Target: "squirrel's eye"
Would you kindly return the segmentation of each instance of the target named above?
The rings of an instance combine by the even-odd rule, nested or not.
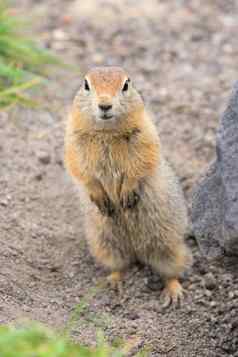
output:
[[[125,82],[123,87],[122,90],[124,92],[126,92],[128,90],[129,86],[130,79],[128,78]]]
[[[84,85],[84,89],[88,91],[90,90],[90,88],[87,80],[85,78]]]

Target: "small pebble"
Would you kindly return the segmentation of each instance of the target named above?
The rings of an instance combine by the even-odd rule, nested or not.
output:
[[[68,34],[64,31],[61,29],[59,28],[52,31],[52,37],[55,39],[53,40],[60,41],[67,41],[69,38]]]
[[[217,302],[215,301],[211,301],[210,304],[211,307],[213,308],[217,306]]]
[[[213,273],[210,272],[204,275],[204,283],[205,287],[209,290],[213,290],[216,287],[217,283],[215,278],[213,274]]]
[[[43,178],[43,174],[41,173],[37,173],[39,174],[36,174],[34,178],[36,179],[34,180],[41,181]]]
[[[63,160],[60,158],[59,157],[56,161],[56,162],[59,166],[63,166]]]
[[[234,290],[234,292],[233,292],[235,297],[238,297],[238,290]]]
[[[72,279],[75,275],[73,271],[71,271],[68,273],[68,277]]]
[[[211,315],[208,315],[207,317],[207,321],[214,323],[213,324],[217,323],[217,318]]]
[[[62,18],[62,20],[63,24],[67,25],[71,23],[72,21],[72,17],[69,15],[64,15]]]
[[[199,272],[201,275],[205,275],[207,272],[207,266],[206,268],[205,264],[200,264],[198,267]]]
[[[45,152],[42,152],[38,154],[38,158],[39,162],[40,162],[45,165],[48,165],[50,163],[51,159],[49,154]]]
[[[205,290],[204,294],[205,294],[206,297],[210,298],[212,296],[212,292],[209,290]]]
[[[155,291],[159,290],[160,286],[159,284],[159,280],[158,277],[154,276],[153,276],[149,278],[147,278],[146,277],[145,282],[146,288],[147,286],[150,290]]]
[[[8,201],[6,200],[1,200],[0,203],[1,206],[6,207],[8,205]]]

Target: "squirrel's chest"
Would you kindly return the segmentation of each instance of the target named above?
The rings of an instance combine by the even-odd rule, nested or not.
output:
[[[112,143],[112,144],[102,146],[100,152],[100,157],[96,163],[95,169],[97,177],[102,179],[105,181],[120,178],[124,171],[123,164],[122,160],[123,152],[121,145],[116,145]]]
[[[108,181],[121,178],[125,171],[125,167],[129,159],[129,152],[130,150],[126,142],[119,140],[114,139],[108,140],[102,139],[92,140],[81,146],[81,163],[85,170],[88,171],[88,174],[92,174],[98,178],[104,181]]]

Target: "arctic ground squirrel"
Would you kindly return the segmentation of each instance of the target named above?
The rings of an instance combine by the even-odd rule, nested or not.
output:
[[[125,71],[118,67],[100,67],[89,70],[74,100],[67,124],[65,139],[65,164],[68,171],[81,190],[84,207],[85,232],[90,251],[97,261],[109,269],[111,273],[109,280],[114,284],[118,283],[123,279],[124,273],[134,263],[138,262],[150,266],[155,272],[159,273],[165,284],[163,293],[164,306],[181,302],[183,295],[183,289],[179,281],[180,275],[192,264],[192,255],[185,242],[184,236],[187,228],[187,213],[185,201],[178,179],[163,154],[158,133],[150,114],[146,109],[142,98],[139,94]]]

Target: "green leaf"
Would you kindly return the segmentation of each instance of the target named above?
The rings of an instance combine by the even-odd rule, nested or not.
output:
[[[42,85],[43,79],[47,79],[49,66],[54,68],[57,66],[65,66],[60,59],[52,54],[46,49],[42,48],[34,41],[24,34],[24,23],[15,16],[12,15],[6,1],[0,0],[0,110],[15,104],[21,104],[19,105],[34,107],[37,101],[31,99],[26,93],[27,92],[37,86]]]

